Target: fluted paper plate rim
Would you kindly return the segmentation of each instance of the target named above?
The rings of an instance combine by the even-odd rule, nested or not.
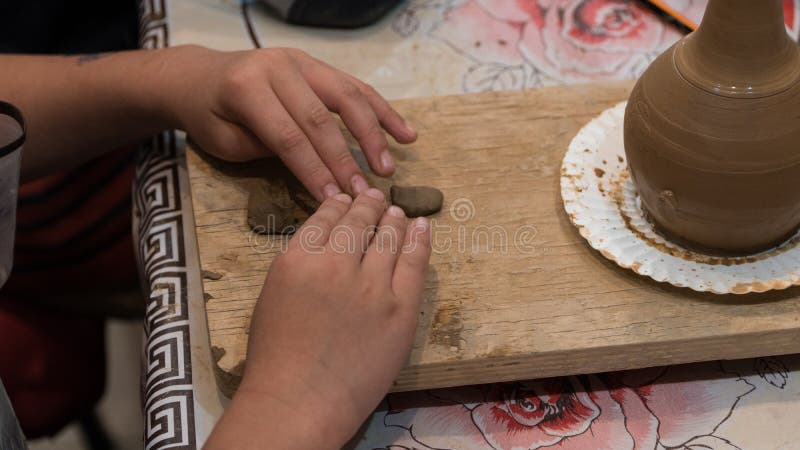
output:
[[[626,101],[606,110],[583,127],[572,140],[562,162],[561,171],[561,193],[564,207],[572,223],[590,246],[621,267],[657,281],[702,292],[721,294],[743,294],[785,289],[800,283],[800,234],[779,246],[757,255],[732,258],[710,256],[691,251],[667,240],[655,231],[651,223],[645,219],[638,202],[635,187],[629,176],[622,138],[622,130]],[[606,139],[615,139],[619,143],[607,143]]]

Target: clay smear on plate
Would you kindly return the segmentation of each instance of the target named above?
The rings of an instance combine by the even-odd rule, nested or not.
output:
[[[608,190],[610,196],[616,204],[627,228],[640,239],[659,251],[684,260],[713,265],[723,265],[728,266],[752,263],[774,256],[794,248],[800,243],[800,234],[797,234],[782,244],[774,248],[758,254],[745,256],[717,256],[700,253],[683,248],[671,243],[664,242],[650,236],[633,224],[634,215],[630,212],[630,208],[636,208],[642,218],[650,224],[650,229],[659,235],[663,240],[668,242],[668,238],[659,233],[657,228],[653,224],[641,207],[641,201],[637,193],[634,198],[626,198],[623,188],[624,184],[631,183],[629,170],[625,169],[609,182],[609,188],[604,188],[601,183],[599,190],[604,191]]]

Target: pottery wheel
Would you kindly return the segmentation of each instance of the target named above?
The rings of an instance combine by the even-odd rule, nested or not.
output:
[[[800,235],[796,235],[783,244],[765,252],[746,257],[719,257],[694,252],[669,241],[657,232],[643,214],[635,186],[630,176],[625,158],[622,128],[626,102],[603,112],[581,129],[572,141],[562,163],[561,174],[561,193],[565,208],[571,220],[591,246],[620,266],[658,281],[695,290],[720,294],[741,294],[787,288],[800,283]]]

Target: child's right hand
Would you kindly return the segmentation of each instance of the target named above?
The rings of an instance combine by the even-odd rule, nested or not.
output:
[[[378,404],[407,360],[417,323],[426,269],[431,251],[429,223],[424,217],[408,223],[402,211],[395,206],[385,209],[383,193],[371,188],[353,201],[346,194],[339,194],[326,200],[290,241],[288,251],[273,262],[252,319],[247,364],[243,381],[234,399],[209,440],[207,448],[340,448]]]

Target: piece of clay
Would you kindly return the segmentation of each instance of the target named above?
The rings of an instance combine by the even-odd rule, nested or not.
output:
[[[635,87],[627,104],[624,125],[625,153],[644,209],[659,230],[675,242],[709,253],[741,255],[760,252],[780,243],[796,231],[800,222],[800,190],[796,187],[800,174],[800,120],[800,51],[786,32],[782,0],[710,0],[700,27],[654,60]]]
[[[220,280],[222,277],[222,275],[216,272],[205,270],[202,271],[202,276],[203,278],[216,281],[216,280]]]
[[[320,204],[306,189],[297,179],[292,176],[285,179],[286,188],[290,199],[301,209],[310,216],[317,210]]]
[[[283,205],[276,202],[271,199],[256,195],[251,194],[248,204],[247,214],[248,224],[253,231],[261,234],[280,235],[293,234],[299,226],[299,222],[295,215],[295,209],[291,206]]]
[[[268,235],[286,235],[293,234],[303,223],[309,214],[303,211],[293,199],[286,182],[281,176],[269,179],[263,178],[252,179],[243,184],[249,193],[247,211],[247,222],[253,232]]]
[[[416,186],[404,187],[392,185],[390,189],[391,200],[393,204],[401,208],[405,212],[406,216],[411,218],[430,215],[435,213],[441,210],[443,202],[443,195],[441,191],[435,188],[426,186]]]
[[[264,159],[245,163],[233,163],[224,161],[204,152],[199,152],[198,155],[220,172],[234,179],[237,187],[248,193],[247,222],[252,231],[259,234],[278,235],[293,233],[315,210],[318,204],[286,166],[277,158]]]

